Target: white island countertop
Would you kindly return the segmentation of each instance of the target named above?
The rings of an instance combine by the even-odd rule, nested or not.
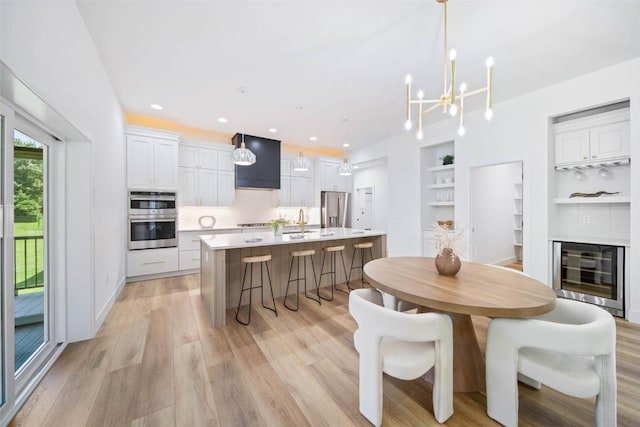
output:
[[[240,234],[225,234],[199,235],[200,239],[212,250],[218,250],[281,245],[312,242],[359,238],[386,235],[386,232],[380,231],[345,228],[328,228],[319,230],[308,230],[303,234],[299,233],[276,235],[272,232],[259,232]]]

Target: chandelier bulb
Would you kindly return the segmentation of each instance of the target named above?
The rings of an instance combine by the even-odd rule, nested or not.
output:
[[[458,110],[457,105],[453,104],[450,107],[449,112],[452,117],[457,115]]]
[[[410,84],[412,81],[412,76],[408,74],[405,78],[405,82],[406,84]]]
[[[410,130],[412,128],[412,124],[411,120],[407,120],[404,125],[404,126],[406,130]]]
[[[424,95],[424,92],[421,90],[420,90],[417,95],[418,95],[419,100],[420,99],[423,99]]]
[[[463,94],[466,90],[467,88],[466,83],[462,83],[460,86],[460,93]]]
[[[418,140],[422,140],[423,138],[423,133],[421,130],[417,132],[417,136],[416,134]]]
[[[493,116],[493,112],[490,108],[485,111],[485,119],[487,120],[491,120]]]
[[[494,61],[493,57],[488,57],[486,61],[486,66],[488,67],[492,67],[494,65]]]
[[[458,134],[461,136],[464,136],[466,131],[464,127],[465,126],[460,126],[458,130]]]
[[[452,61],[456,59],[456,57],[457,53],[456,53],[455,49],[451,49],[449,53],[449,59]]]

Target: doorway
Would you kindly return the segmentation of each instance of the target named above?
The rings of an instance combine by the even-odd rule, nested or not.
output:
[[[472,262],[509,266],[522,270],[523,248],[523,167],[520,161],[471,168],[471,208],[472,230],[471,243],[472,249],[471,254]]]
[[[355,221],[354,225],[358,228],[367,230],[371,230],[374,225],[374,205],[374,187],[364,187],[362,188],[357,188],[355,198]]]

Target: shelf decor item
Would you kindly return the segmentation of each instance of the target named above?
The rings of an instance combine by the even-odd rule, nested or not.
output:
[[[279,218],[272,219],[268,221],[268,223],[273,229],[275,235],[282,235],[284,226],[288,224],[289,220],[282,216],[277,217]]]
[[[454,162],[454,155],[448,154],[444,156],[439,159],[442,160],[442,164],[443,166],[448,165],[452,165]]]
[[[459,258],[459,254],[461,250],[462,239],[464,230],[460,231],[456,231],[450,230],[448,226],[438,223],[435,229],[435,236],[437,240],[437,244],[438,252],[435,258],[435,265],[439,274],[446,276],[454,276],[461,269],[461,263]]]

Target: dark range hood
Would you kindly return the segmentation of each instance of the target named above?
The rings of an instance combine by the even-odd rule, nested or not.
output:
[[[239,148],[244,139],[245,147],[252,151],[256,157],[256,161],[253,165],[245,166],[235,166],[235,188],[256,189],[280,189],[280,165],[281,141],[251,135],[236,133],[232,139],[232,144]]]

